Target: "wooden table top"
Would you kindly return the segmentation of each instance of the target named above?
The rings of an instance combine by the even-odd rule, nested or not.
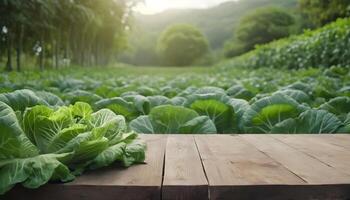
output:
[[[272,199],[350,199],[350,135],[263,135],[140,135],[148,144],[146,164],[136,165],[126,169],[114,166],[104,169],[87,173],[70,183],[62,184],[49,184],[36,190],[25,189],[18,186],[0,199],[19,200],[118,200],[158,199],[175,200],[241,199]]]

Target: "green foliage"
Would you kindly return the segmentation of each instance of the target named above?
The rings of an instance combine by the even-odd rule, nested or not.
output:
[[[231,102],[232,100],[225,94],[222,95],[214,93],[208,93],[204,94],[199,94],[189,95],[187,98],[186,104],[190,108],[194,110],[199,114],[209,116],[214,123],[217,131],[217,133],[228,133],[232,132],[235,128],[236,122],[234,107]]]
[[[347,0],[330,0],[332,1],[326,0],[299,0],[299,6],[303,14],[310,19],[312,23],[316,26],[322,26],[339,18],[342,18],[350,16],[350,2]]]
[[[142,133],[174,133],[191,134],[197,133],[201,134],[210,133],[216,133],[215,125],[213,123],[207,116],[201,116],[191,109],[185,108],[178,106],[165,105],[163,106],[155,107],[148,116],[141,116],[130,123],[131,129],[137,132]]]
[[[240,41],[237,39],[234,38],[225,43],[224,48],[224,56],[228,58],[238,56],[243,54],[247,52],[252,49],[249,49],[244,42]]]
[[[73,180],[76,175],[80,174],[86,169],[94,169],[107,166],[118,161],[123,163],[125,167],[135,163],[143,162],[144,158],[145,145],[136,139],[137,135],[133,133],[126,134],[126,124],[123,116],[119,116],[115,114],[110,110],[104,109],[94,113],[89,104],[79,102],[68,107],[62,105],[59,109],[54,109],[44,105],[39,105],[32,107],[27,107],[23,114],[13,111],[19,107],[14,104],[12,108],[0,100],[0,129],[1,133],[0,138],[0,196],[11,189],[15,184],[22,183],[23,186],[29,188],[37,188],[45,184],[50,181],[60,181],[65,182]],[[24,102],[25,97],[22,95],[12,96],[16,102]],[[29,93],[23,90],[15,93]]]
[[[269,133],[273,129],[275,125],[287,119],[294,118],[298,116],[304,109],[304,108],[291,98],[283,95],[278,94],[270,97],[266,97],[261,99],[256,102],[244,113],[243,118],[244,127],[246,132],[251,133]]]
[[[277,124],[272,128],[271,132],[280,134],[283,133],[293,134],[302,133],[306,134],[307,133],[313,133],[317,134],[328,133],[333,133],[337,131],[342,126],[342,122],[334,115],[324,110],[308,110],[300,114],[298,118],[291,119],[287,119]]]
[[[326,110],[336,115],[342,119],[345,120],[347,117],[348,113],[350,113],[350,98],[348,97],[337,97],[325,103],[320,106],[320,109]]]
[[[205,9],[188,9],[170,10],[152,15],[143,15],[135,12],[135,21],[130,38],[130,51],[119,58],[123,62],[142,66],[157,65],[161,64],[158,57],[156,55],[155,48],[159,34],[170,24],[179,24],[186,23],[191,24],[199,28],[208,39],[211,48],[218,53],[217,57],[221,58],[221,49],[226,41],[232,37],[232,33],[237,27],[242,16],[258,8],[266,6],[276,6],[284,8],[293,9],[297,8],[297,0],[243,0],[239,1],[228,1],[216,6]],[[205,60],[204,65],[211,62]]]
[[[126,63],[139,66],[148,66],[155,65],[157,66],[161,64],[156,49],[156,43],[159,33],[154,33],[146,32],[138,29],[137,25],[136,23],[129,36],[128,35],[129,41],[129,48],[118,56],[118,60],[124,63]]]
[[[168,65],[181,66],[186,66],[191,64],[198,59],[205,55],[208,51],[208,42],[201,32],[193,26],[184,24],[180,24],[178,25],[174,25],[169,27],[162,33],[160,37],[157,45],[158,51],[164,63]]]
[[[40,91],[42,92],[34,92],[30,90],[26,89],[22,89],[24,90],[18,90],[12,93],[2,94],[0,94],[0,101],[1,101],[12,107],[14,110],[23,111],[28,107],[31,107],[37,105],[57,106],[61,106],[65,104],[63,102],[60,98],[53,94],[46,92]]]
[[[7,65],[6,69],[9,71],[13,70],[12,54],[16,49],[16,62],[18,72],[21,68],[22,54],[30,56],[38,55],[38,65],[42,71],[49,63],[56,68],[72,63],[80,65],[103,65],[107,64],[113,54],[117,54],[122,50],[126,48],[126,31],[130,25],[131,9],[137,1],[132,0],[128,1],[120,0],[82,1],[63,0],[57,1],[30,0],[26,1],[14,0],[0,0],[0,29],[5,31],[1,31],[2,43],[7,49]],[[50,58],[54,58],[48,62],[44,60]]]
[[[231,61],[231,65],[256,68],[261,67],[286,68],[291,69],[298,69],[310,67],[322,67],[343,66],[350,66],[350,52],[349,48],[350,42],[350,19],[341,19],[320,29],[313,31],[306,31],[303,35],[294,36],[257,47],[257,49],[246,54]],[[331,76],[335,76],[338,74],[336,67],[333,67],[332,71],[326,72],[334,74]]]
[[[264,44],[274,40],[289,36],[291,34],[293,26],[295,25],[295,20],[293,16],[286,11],[282,9],[274,7],[265,7],[256,10],[248,14],[241,19],[240,23],[235,32],[234,39],[226,47],[226,56],[231,57],[236,56],[253,49],[255,45]]]
[[[260,8],[267,6],[273,6],[291,9],[297,8],[297,0],[243,0],[245,1],[225,2],[217,6],[206,9],[173,10],[151,16],[141,16],[137,17],[141,27],[147,31],[156,32],[164,29],[166,25],[180,23],[190,23],[201,29],[208,38],[210,45],[213,49],[220,49],[226,41],[232,37],[232,33],[237,27],[242,17],[248,13]]]
[[[270,133],[281,132],[299,133],[303,131],[307,133],[326,133],[349,132],[349,97],[347,92],[350,82],[349,69],[344,67],[334,67],[327,69],[320,69],[316,68],[293,70],[266,68],[252,69],[233,67],[230,62],[224,62],[221,67],[207,68],[190,68],[170,68],[168,72],[162,68],[137,67],[133,68],[109,68],[102,71],[98,69],[86,69],[65,71],[58,75],[56,71],[49,71],[42,74],[43,79],[37,80],[38,72],[29,72],[24,75],[13,73],[0,75],[0,87],[11,92],[0,94],[0,101],[7,103],[16,110],[16,117],[24,123],[28,137],[41,151],[48,152],[52,149],[58,149],[62,147],[54,145],[47,146],[50,142],[42,125],[48,126],[64,135],[75,135],[87,129],[86,124],[74,123],[66,127],[66,120],[70,121],[69,107],[79,100],[90,104],[91,108],[86,104],[77,104],[72,111],[80,119],[89,118],[90,122],[96,116],[107,121],[96,120],[93,125],[99,127],[102,123],[115,128],[111,129],[123,133],[133,130],[140,133],[185,133],[216,133],[220,134],[231,133]],[[108,164],[110,159],[118,157],[120,154],[107,153],[98,159],[106,158],[103,165]],[[310,127],[308,118],[322,120]],[[53,141],[66,141],[65,137],[58,137]],[[105,137],[110,140],[112,134],[107,131]],[[38,90],[48,90],[43,95],[39,95]],[[43,142],[36,142],[36,138],[40,138],[44,135]],[[16,90],[23,88],[32,88],[32,90]],[[23,110],[26,115],[23,119]],[[195,73],[189,72],[195,69]],[[35,127],[31,128],[33,123]]]

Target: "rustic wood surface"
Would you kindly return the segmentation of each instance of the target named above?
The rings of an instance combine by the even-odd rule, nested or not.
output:
[[[236,199],[240,200],[263,199],[275,200],[284,199],[332,199],[346,200],[350,199],[350,135],[141,135],[148,145],[146,164],[136,165],[126,169],[113,166],[109,168],[87,173],[70,183],[64,184],[49,184],[36,190],[30,190],[17,186],[4,196],[0,196],[0,200],[114,200],[162,199],[173,200],[181,200]]]
[[[186,135],[173,135],[168,137],[165,157],[164,174],[163,184],[162,191],[162,195],[163,199],[169,200],[184,199],[204,199],[208,197],[208,184],[197,148],[194,137]]]
[[[284,143],[316,159],[320,162],[331,166],[336,169],[336,170],[350,175],[350,157],[349,150],[341,146],[336,145],[332,144],[335,142],[330,142],[326,140],[322,140],[317,137],[309,135],[303,135],[299,137],[296,137],[292,135],[280,135],[276,136],[273,136]],[[350,142],[350,139],[347,140]],[[324,136],[319,136],[322,137]]]

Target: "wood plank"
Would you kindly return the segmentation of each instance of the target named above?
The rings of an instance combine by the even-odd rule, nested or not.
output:
[[[343,147],[332,144],[328,142],[317,139],[320,135],[299,135],[299,138],[295,135],[271,135],[275,138],[290,146],[311,156],[326,164],[331,166],[337,170],[343,173],[350,175],[350,150]]]
[[[222,135],[200,135],[195,137],[209,183],[209,187],[210,199],[249,199],[254,195],[260,199],[274,199],[276,194],[275,186],[305,185],[305,182],[280,164],[276,162],[238,136]],[[286,192],[278,191],[282,196],[277,195],[277,198],[286,199],[296,194],[289,194]]]
[[[350,192],[350,185],[246,185],[244,186],[219,186],[215,187],[215,193],[211,195],[212,199],[225,200],[349,200]]]
[[[304,137],[313,137],[314,140],[320,140],[327,143],[335,145],[335,146],[339,146],[344,148],[350,150],[350,134],[320,134],[320,135],[316,137],[315,135],[307,135]]]
[[[147,143],[148,147],[146,155],[146,164],[136,165],[126,169],[122,168],[111,167],[107,169],[103,169],[87,173],[79,177],[73,182],[65,184],[49,184],[40,188],[35,190],[31,190],[20,187],[15,188],[6,195],[3,199],[10,200],[26,200],[30,199],[37,200],[90,200],[94,199],[105,200],[123,200],[160,199],[161,195],[161,189],[163,165],[166,142],[166,136],[160,135],[140,135]]]
[[[238,136],[224,135],[142,135],[148,145],[146,164],[133,166],[127,169],[114,167],[87,173],[71,183],[63,184],[49,184],[36,190],[25,189],[18,186],[5,196],[1,196],[0,200],[63,200],[84,200],[99,199],[103,200],[130,199],[160,199],[162,194],[163,199],[208,199],[208,189],[210,199],[267,199],[271,200],[288,199],[350,199],[350,153],[348,135],[242,135]],[[164,180],[162,189],[163,173],[164,166]]]
[[[283,143],[276,139],[268,135],[241,135],[241,137],[250,143],[276,161],[280,163],[284,166],[307,182],[309,184],[317,185],[330,184],[350,184],[350,176],[344,173],[338,171],[332,167],[323,163],[316,159]],[[296,136],[298,139],[303,140],[304,136]],[[324,176],[327,175],[327,178]]]
[[[193,135],[172,135],[168,137],[166,151],[164,173],[163,185],[162,190],[162,199],[167,200],[186,200],[198,199],[203,200],[208,199],[208,183],[206,179],[202,164],[196,145]]]

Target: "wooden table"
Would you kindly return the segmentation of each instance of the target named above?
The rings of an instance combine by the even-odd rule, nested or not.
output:
[[[74,182],[65,184],[50,184],[35,190],[29,190],[18,186],[0,199],[19,200],[116,200],[160,199],[173,200],[187,199],[191,200],[220,199],[266,199],[270,200],[283,199],[350,199],[350,135],[141,135],[148,143],[146,164],[133,166],[127,169],[123,169],[115,167],[88,173],[78,178]]]

